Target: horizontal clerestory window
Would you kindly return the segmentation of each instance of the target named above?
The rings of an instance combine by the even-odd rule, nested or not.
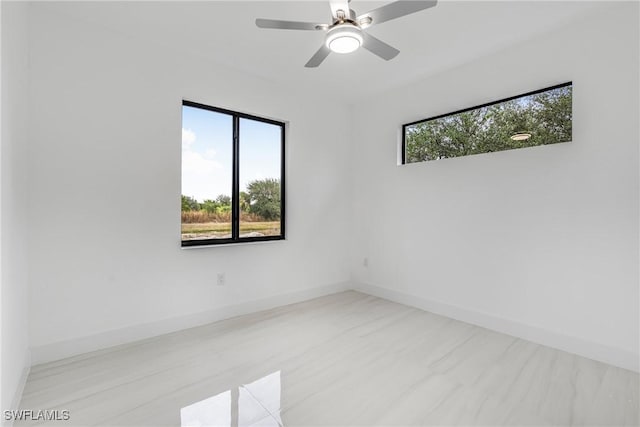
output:
[[[442,159],[521,148],[572,141],[572,83],[569,82],[497,101],[449,113],[403,125],[402,156],[402,164]]]

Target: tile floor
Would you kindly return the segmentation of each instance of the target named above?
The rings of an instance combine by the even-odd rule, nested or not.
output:
[[[70,411],[70,421],[41,422],[16,422],[16,426],[41,425],[70,426],[297,426],[486,425],[639,425],[639,377],[636,373],[367,295],[350,291],[212,324],[34,367],[29,376],[21,405],[23,409],[54,409]]]

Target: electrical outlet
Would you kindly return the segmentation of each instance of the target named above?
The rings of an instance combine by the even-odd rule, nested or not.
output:
[[[225,286],[226,280],[225,273],[218,273],[217,276],[217,285],[220,286]]]

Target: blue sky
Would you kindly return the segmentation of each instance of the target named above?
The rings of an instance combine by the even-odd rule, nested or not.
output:
[[[224,114],[192,107],[184,106],[182,121],[182,194],[193,197],[201,202],[205,199],[215,199],[219,194],[231,195],[232,181],[232,116]],[[240,182],[241,190],[245,190],[248,182],[258,179],[271,178],[280,179],[280,127],[270,124],[247,119],[240,119]]]

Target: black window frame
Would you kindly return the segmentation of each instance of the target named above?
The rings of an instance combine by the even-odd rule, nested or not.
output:
[[[424,163],[424,161],[418,162],[406,163],[406,128],[417,124],[450,116],[478,109],[524,97],[556,89],[573,85],[573,81],[567,81],[569,82],[562,83],[536,90],[505,98],[499,100],[493,101],[467,108],[461,109],[456,111],[435,116],[407,123],[402,125],[402,136],[401,159],[401,165],[417,163]]]
[[[190,247],[220,245],[243,243],[285,240],[285,155],[286,123],[253,115],[186,100],[182,100],[182,106],[202,109],[232,116],[233,130],[231,143],[232,147],[232,211],[231,216],[232,238],[220,238],[185,240],[181,240],[181,247]],[[281,137],[280,150],[281,154],[280,165],[280,234],[275,236],[240,237],[240,139],[240,119],[246,119],[275,125],[281,127]]]

